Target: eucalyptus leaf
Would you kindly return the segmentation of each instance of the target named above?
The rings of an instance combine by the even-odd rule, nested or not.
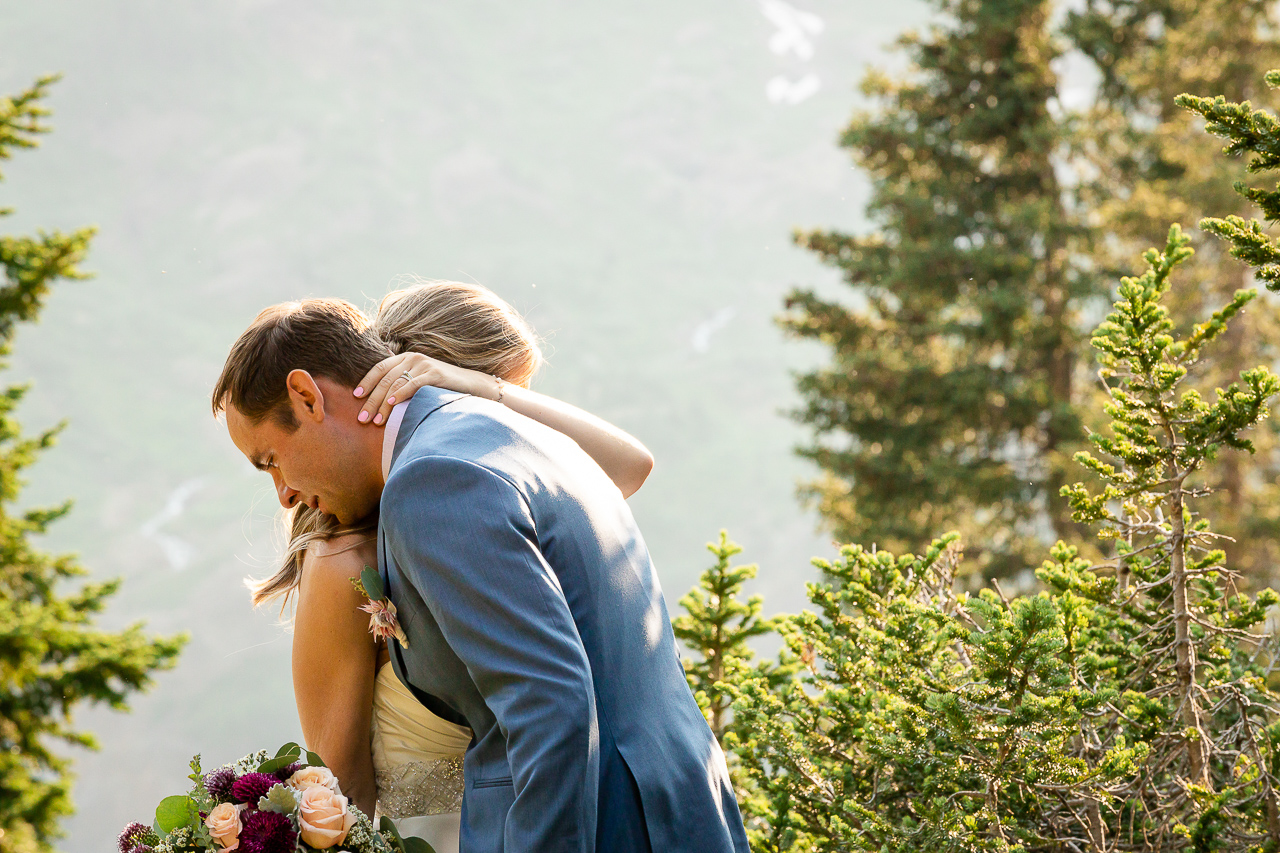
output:
[[[301,752],[301,748],[296,742],[288,742],[280,747],[275,756],[277,758],[278,758],[290,753],[297,754]]]
[[[436,853],[435,848],[422,838],[415,836],[407,836],[403,841],[405,853]]]
[[[404,841],[394,823],[388,816],[382,815],[379,825],[380,831],[389,837],[388,842],[393,849],[399,853],[405,853]]]
[[[327,766],[316,752],[306,751],[307,762],[310,766],[321,767],[327,767]]]
[[[383,814],[379,826],[381,831],[391,837],[390,844],[399,853],[436,853],[435,848],[423,839],[415,836],[402,837],[394,823],[391,819]]]
[[[157,829],[163,834],[167,835],[176,829],[192,825],[194,818],[199,816],[194,802],[189,796],[181,795],[175,795],[164,798],[157,807],[155,820]]]
[[[268,760],[260,764],[256,772],[270,774],[298,761],[301,756],[301,748],[294,744],[289,744],[291,750],[277,755],[277,757]]]
[[[380,575],[376,570],[366,565],[361,574],[361,582],[366,592],[371,600],[380,600],[385,597],[385,593]]]
[[[286,755],[280,758],[274,758],[262,763],[258,768],[256,772],[266,774],[272,774],[294,762],[292,758]]]

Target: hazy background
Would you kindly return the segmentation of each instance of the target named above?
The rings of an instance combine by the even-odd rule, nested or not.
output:
[[[926,18],[920,3],[732,2],[699,6],[668,0],[643,4],[333,2],[0,0],[0,91],[14,93],[43,72],[66,73],[51,97],[56,133],[3,166],[0,205],[17,207],[0,232],[99,225],[89,262],[96,280],[57,285],[40,324],[23,330],[6,381],[34,381],[22,418],[31,431],[70,418],[62,443],[35,468],[25,501],[43,504],[74,496],[78,508],[49,538],[48,548],[77,551],[96,577],[126,577],[105,624],[144,619],[157,631],[191,630],[193,638],[179,665],[125,716],[93,711],[77,721],[100,735],[103,751],[77,757],[80,780],[65,850],[104,851],[127,820],[148,820],[159,797],[183,790],[186,760],[198,750],[213,764],[299,737],[289,680],[289,635],[272,612],[252,612],[240,579],[270,570],[279,542],[270,483],[241,458],[208,413],[208,392],[230,343],[263,305],[308,295],[334,295],[371,305],[404,273],[480,281],[517,305],[546,339],[550,362],[534,388],[586,407],[635,433],[654,451],[658,468],[631,504],[650,545],[672,606],[709,561],[702,545],[724,526],[760,567],[768,610],[800,608],[809,557],[833,551],[794,496],[794,483],[812,472],[790,453],[803,434],[781,414],[795,403],[789,371],[814,363],[820,352],[784,340],[772,321],[791,285],[833,286],[835,276],[789,242],[794,226],[861,227],[866,184],[835,145],[864,68],[901,29]]]

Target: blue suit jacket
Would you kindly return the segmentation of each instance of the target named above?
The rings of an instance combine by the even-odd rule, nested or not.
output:
[[[381,503],[378,556],[409,645],[392,649],[396,674],[434,711],[469,725],[475,734],[466,756],[461,853],[687,851],[694,853],[745,853],[748,846],[722,753],[687,686],[656,572],[628,507],[614,484],[572,440],[497,403],[426,387],[409,402]]]

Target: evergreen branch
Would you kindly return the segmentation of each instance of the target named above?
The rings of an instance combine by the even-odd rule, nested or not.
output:
[[[41,121],[52,113],[41,102],[47,97],[49,88],[60,79],[61,75],[49,75],[40,78],[30,87],[17,95],[9,97],[0,97],[0,160],[10,159],[14,148],[35,148],[38,144],[37,137],[50,131],[49,126]],[[4,175],[0,173],[0,181]]]

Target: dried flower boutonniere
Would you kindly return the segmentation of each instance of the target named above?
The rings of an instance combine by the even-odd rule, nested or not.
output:
[[[394,637],[405,649],[409,646],[407,638],[399,624],[394,603],[386,596],[379,573],[369,566],[365,566],[359,579],[352,578],[352,583],[359,592],[369,599],[367,604],[360,606],[360,610],[370,614],[369,630],[377,638],[384,641]]]

